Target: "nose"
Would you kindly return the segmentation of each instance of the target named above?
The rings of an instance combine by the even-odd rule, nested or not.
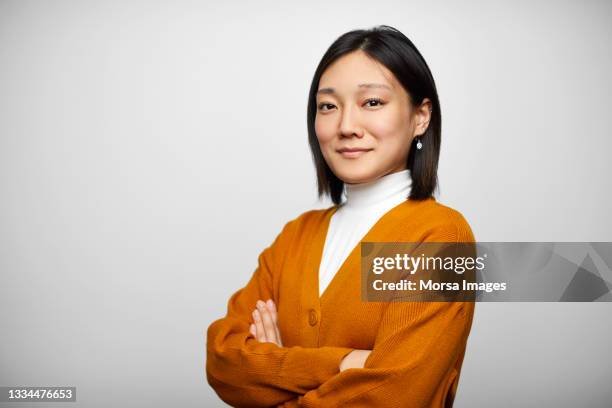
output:
[[[353,136],[362,137],[363,135],[363,130],[359,122],[358,112],[354,112],[351,108],[352,107],[348,107],[343,110],[339,127],[339,133],[341,137],[355,137]]]

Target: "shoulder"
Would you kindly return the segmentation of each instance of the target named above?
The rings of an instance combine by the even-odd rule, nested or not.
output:
[[[449,241],[470,242],[474,241],[473,233],[469,223],[462,213],[456,209],[452,208],[437,201],[433,198],[420,201],[416,201],[408,200],[407,210],[403,225],[410,225],[411,228],[421,231],[423,238],[429,237],[433,238],[446,239],[448,243]]]
[[[320,227],[324,225],[327,219],[335,209],[335,206],[325,208],[308,210],[295,216],[286,222],[280,234],[291,239],[291,237],[302,236],[307,232],[311,232],[315,231]]]
[[[456,209],[450,207],[437,201],[431,200],[429,207],[429,211],[430,219],[435,222],[439,224],[447,225],[451,225],[458,228],[469,228],[469,224],[467,220],[461,212]]]

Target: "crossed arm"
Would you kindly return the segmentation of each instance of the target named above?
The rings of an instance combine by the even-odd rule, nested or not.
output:
[[[236,293],[230,298],[227,316],[214,322],[209,326],[207,334],[207,350],[206,371],[208,382],[222,399],[230,405],[240,407],[265,407],[276,406],[295,399],[318,387],[341,371],[362,366],[369,352],[345,347],[326,346],[315,348],[295,346],[286,348],[282,343],[278,327],[276,305],[270,300],[269,307],[255,297],[253,301],[247,300],[251,293],[266,293],[255,289],[261,269],[258,269],[247,286]],[[251,309],[259,303],[259,307]]]
[[[420,407],[443,406],[442,398],[446,398],[458,373],[454,368],[456,361],[461,358],[471,323],[474,304],[459,302],[406,302],[390,303],[385,311],[373,349],[357,353],[350,349],[337,355],[333,360],[335,364],[322,373],[316,361],[326,361],[315,349],[311,355],[300,354],[297,347],[284,348],[275,321],[276,309],[269,301],[264,309],[261,305],[253,313],[253,323],[245,324],[244,330],[250,332],[246,345],[289,350],[285,358],[303,358],[301,362],[295,361],[292,369],[301,370],[303,376],[292,375],[286,370],[286,376],[276,376],[275,358],[268,354],[255,351],[239,365],[228,368],[244,374],[226,382],[213,376],[208,379],[223,400],[234,406],[321,407],[351,406],[356,407],[387,406]],[[215,371],[213,367],[209,366],[209,373]],[[451,376],[443,382],[448,372]]]
[[[209,348],[207,367],[208,380],[222,399],[235,407],[329,407],[344,406],[361,407],[384,406],[421,407],[442,406],[458,374],[454,364],[462,358],[473,315],[473,304],[460,302],[403,302],[391,303],[386,306],[373,349],[358,353],[354,350],[340,347],[323,347],[315,349],[283,346],[278,329],[275,305],[271,302],[265,305],[260,302],[258,308],[247,313],[253,318],[231,331],[222,331],[212,324],[209,336],[219,345]],[[227,347],[231,343],[235,344],[236,350]]]
[[[345,406],[360,407],[383,406],[422,407],[442,406],[447,395],[454,396],[455,381],[465,348],[472,321],[474,305],[468,302],[392,302],[385,306],[373,349],[360,355],[351,348],[328,346],[313,348],[283,346],[276,321],[276,309],[274,304],[256,306],[258,300],[274,298],[272,270],[280,266],[274,264],[276,242],[259,256],[259,266],[246,286],[230,297],[227,316],[214,322],[208,327],[206,372],[208,381],[222,399],[230,405],[240,407],[328,407]],[[457,235],[445,232],[443,237],[456,239]]]
[[[277,342],[270,341],[260,342],[248,331],[255,318],[252,313],[258,299],[277,299],[274,295],[275,279],[277,279],[283,250],[290,239],[292,223],[288,223],[273,243],[260,254],[257,268],[246,286],[235,293],[229,298],[226,316],[211,323],[207,331],[206,377],[209,383],[222,400],[233,406],[266,407],[275,406],[291,400],[317,388],[339,372],[340,363],[346,355],[352,352],[352,348],[345,347],[325,346],[315,348],[298,346],[284,347],[278,335]],[[273,318],[264,314],[261,318],[262,330],[264,321]],[[278,333],[275,329],[269,334]]]

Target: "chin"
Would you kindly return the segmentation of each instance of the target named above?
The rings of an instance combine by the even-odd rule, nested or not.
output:
[[[335,171],[336,176],[346,183],[353,184],[357,184],[367,182],[377,178],[377,174],[375,170],[369,166],[360,165],[356,163],[356,166],[348,166],[344,165],[339,167],[338,171]]]

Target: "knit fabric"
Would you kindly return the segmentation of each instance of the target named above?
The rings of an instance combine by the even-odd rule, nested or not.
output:
[[[222,400],[235,407],[452,407],[474,313],[474,302],[366,302],[361,299],[360,245],[355,246],[323,294],[319,296],[319,265],[330,220],[338,206],[326,209],[308,211],[287,223],[271,245],[264,249],[258,258],[258,266],[246,286],[234,293],[229,299],[226,316],[211,323],[207,331],[206,375],[209,383]],[[471,229],[460,213],[429,198],[421,201],[406,200],[392,208],[379,219],[363,237],[363,242],[475,242]],[[260,343],[250,334],[251,314],[258,299],[273,299],[277,306],[279,327],[283,348],[271,343]],[[339,372],[339,365],[344,356],[355,349],[372,350],[363,368],[353,368]]]

